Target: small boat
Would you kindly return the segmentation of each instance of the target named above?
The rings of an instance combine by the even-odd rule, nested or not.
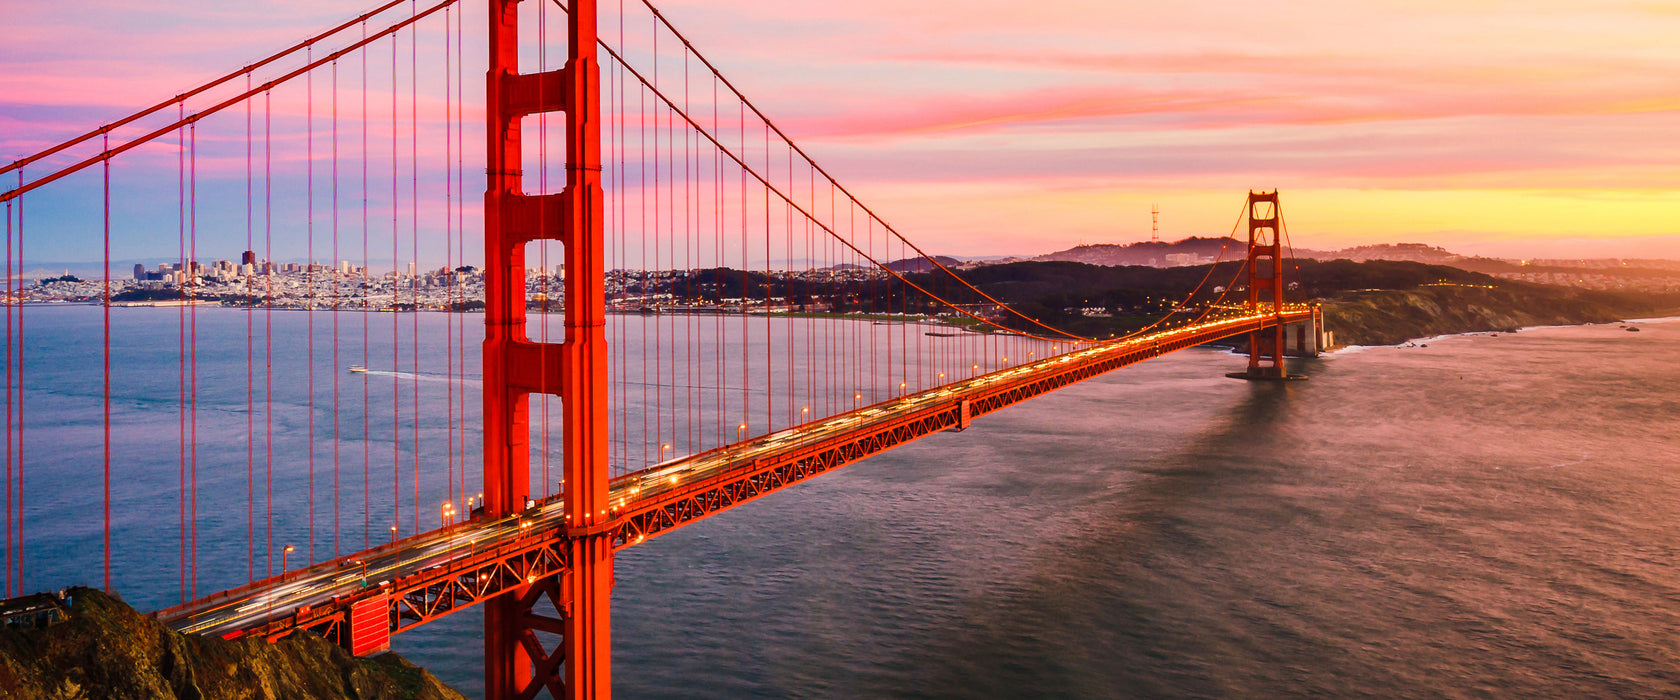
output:
[[[349,371],[353,373],[365,373],[368,371],[366,367],[361,365],[350,365]]]

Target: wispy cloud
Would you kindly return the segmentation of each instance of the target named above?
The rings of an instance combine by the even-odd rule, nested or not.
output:
[[[1394,221],[1413,222],[1441,242],[1580,235],[1597,220],[1607,235],[1680,231],[1680,215],[1643,198],[1650,192],[1679,192],[1680,74],[1680,4],[1659,1],[1497,0],[1292,0],[1285,2],[1058,0],[1026,4],[1011,0],[668,0],[660,8],[763,108],[907,232],[925,232],[934,248],[996,247],[1001,252],[1141,229],[1114,223],[1146,219],[1150,200],[1171,201],[1185,232],[1216,232],[1228,224],[1216,204],[1252,186],[1277,186],[1330,200],[1321,233],[1301,227],[1296,235],[1356,242],[1397,237]],[[171,0],[140,4],[89,0],[73,16],[48,0],[12,0],[0,61],[0,150],[12,156],[142,107],[359,11],[327,0],[241,3]],[[1567,230],[1507,209],[1519,205],[1546,211],[1565,199],[1590,202],[1596,217],[1569,217]],[[481,6],[471,4],[465,48],[473,66],[483,59]],[[306,114],[300,92],[275,93],[274,118],[289,123]],[[437,84],[420,89],[422,114],[442,112]],[[388,90],[388,57],[372,67],[375,90]],[[1453,209],[1422,217],[1404,207],[1449,204]],[[477,86],[469,94],[469,118],[479,113]],[[440,160],[435,143],[425,145],[421,157]]]

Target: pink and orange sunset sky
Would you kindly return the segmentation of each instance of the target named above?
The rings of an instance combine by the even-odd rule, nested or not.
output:
[[[1163,238],[1227,233],[1248,190],[1279,188],[1295,245],[1323,249],[1378,242],[1425,242],[1461,252],[1512,257],[1680,257],[1680,3],[1603,0],[1324,0],[1248,3],[1221,1],[1001,0],[664,0],[659,7],[783,128],[896,227],[934,252],[962,255],[1037,254],[1084,243],[1147,240],[1151,203],[1160,205]],[[360,2],[77,1],[7,0],[0,36],[0,159],[9,160],[179,92],[367,8]]]

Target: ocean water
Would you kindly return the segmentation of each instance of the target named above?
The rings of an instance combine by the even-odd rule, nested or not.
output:
[[[1669,357],[1680,340],[1680,322],[1644,322],[1635,333],[1610,325],[1435,338],[1422,347],[1357,349],[1301,363],[1307,382],[1251,383],[1224,378],[1243,358],[1205,348],[1140,364],[982,418],[966,432],[939,434],[626,550],[618,558],[614,601],[613,687],[619,697],[685,698],[1352,697],[1673,697],[1680,694],[1680,535],[1680,365]],[[471,695],[480,690],[480,615],[471,609],[396,639],[396,649]],[[130,600],[165,600],[175,593],[175,549],[157,552],[159,575],[123,579]],[[87,542],[88,528],[68,519],[29,520],[31,542]],[[32,588],[69,578],[98,582],[84,568],[31,571]],[[177,455],[167,449],[155,467],[158,483],[173,489]]]
[[[1673,697],[1680,694],[1680,535],[1680,365],[1668,358],[1680,339],[1680,322],[1526,330],[1431,339],[1426,347],[1362,349],[1303,363],[1309,382],[1249,383],[1223,378],[1241,359],[1212,349],[1187,351],[1107,375],[979,420],[967,432],[940,434],[623,552],[614,599],[614,688],[620,697],[686,698]],[[476,618],[464,615],[447,629],[421,631],[398,646],[461,688],[477,687]]]

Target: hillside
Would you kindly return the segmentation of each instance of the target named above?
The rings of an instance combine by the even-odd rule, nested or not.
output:
[[[1292,257],[1298,260],[1370,262],[1378,261],[1411,262],[1452,267],[1507,279],[1604,290],[1661,293],[1680,291],[1680,261],[1648,259],[1513,260],[1458,254],[1441,247],[1418,243],[1364,245],[1334,250],[1293,249]],[[1244,244],[1233,239],[1193,237],[1170,243],[1162,242],[1083,245],[1029,259],[1036,262],[1076,262],[1095,265],[1172,267],[1207,263],[1219,257],[1221,247],[1228,241],[1235,244],[1224,253],[1227,258],[1239,255]]]
[[[426,671],[393,654],[360,659],[318,636],[298,634],[272,644],[256,639],[225,640],[177,633],[94,589],[71,589],[72,613],[67,621],[42,629],[0,631],[0,697],[16,700],[43,700],[155,698],[217,698],[261,700],[306,699],[450,700],[464,698]]]
[[[1627,307],[1602,301],[1547,294],[1536,294],[1522,290],[1443,285],[1402,290],[1375,290],[1350,292],[1323,302],[1326,329],[1334,332],[1337,345],[1388,345],[1431,336],[1483,331],[1515,331],[1523,327],[1614,322],[1640,313],[1625,313]]]
[[[1036,262],[1076,262],[1094,265],[1115,266],[1129,265],[1146,266],[1169,266],[1168,255],[1195,255],[1197,261],[1210,261],[1218,257],[1224,248],[1227,256],[1239,254],[1245,244],[1225,237],[1203,238],[1195,236],[1172,242],[1149,241],[1126,244],[1100,244],[1082,245],[1032,258]]]
[[[1491,330],[1513,330],[1522,326],[1592,323],[1667,313],[1680,306],[1680,295],[1601,291],[1507,280],[1450,266],[1386,260],[1342,261],[1298,260],[1285,269],[1292,299],[1321,301],[1326,309],[1327,327],[1335,332],[1339,344],[1390,344],[1432,335]],[[1068,262],[1021,262],[977,268],[964,273],[964,277],[995,297],[1053,326],[1096,338],[1131,331],[1158,317],[1208,277],[1191,307],[1215,300],[1227,285],[1235,287],[1225,301],[1244,300],[1239,262],[1221,263],[1210,274],[1208,265],[1162,269],[1142,266],[1111,267]]]

